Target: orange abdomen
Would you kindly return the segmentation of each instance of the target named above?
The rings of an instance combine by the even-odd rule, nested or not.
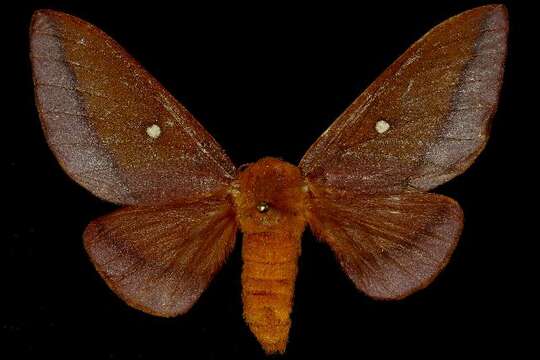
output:
[[[291,323],[290,316],[293,300],[298,258],[301,249],[300,245],[301,233],[279,232],[266,232],[260,233],[244,234],[242,249],[243,264],[242,277],[242,295],[244,311],[244,317],[248,325],[267,353],[284,352],[286,347]]]

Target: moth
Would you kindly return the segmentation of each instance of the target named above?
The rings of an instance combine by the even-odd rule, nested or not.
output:
[[[98,197],[123,207],[90,223],[84,232],[84,246],[94,266],[110,288],[130,306],[156,316],[171,317],[186,313],[200,296],[233,248],[238,228],[242,233],[242,295],[244,319],[266,353],[283,353],[287,345],[301,237],[306,226],[333,250],[343,269],[358,289],[374,299],[399,300],[430,284],[447,263],[461,235],[463,212],[455,200],[428,191],[464,172],[486,145],[502,82],[508,30],[507,12],[503,5],[488,5],[466,11],[436,26],[414,44],[379,76],[339,117],[306,152],[298,166],[270,156],[237,168],[204,127],[120,46],[95,26],[65,13],[39,9],[31,21],[30,44],[36,103],[46,140],[67,175]]]

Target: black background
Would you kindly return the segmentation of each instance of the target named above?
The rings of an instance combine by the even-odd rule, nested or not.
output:
[[[71,13],[99,26],[119,42],[198,118],[238,165],[271,154],[296,164],[309,146],[375,77],[411,44],[433,26],[459,12],[486,3],[478,1],[388,2],[382,1],[343,6],[305,5],[216,6],[208,4],[189,6],[153,1],[138,5],[88,2],[40,2],[3,9],[4,42],[10,50],[2,55],[13,63],[4,69],[5,109],[11,110],[3,121],[3,150],[4,205],[7,236],[2,237],[0,257],[2,305],[0,309],[0,358],[79,357],[83,354],[95,359],[120,358],[177,358],[182,359],[261,358],[264,354],[242,319],[239,246],[188,315],[171,319],[156,318],[128,307],[108,289],[86,257],[80,236],[89,221],[116,208],[90,195],[63,172],[44,141],[34,104],[28,52],[28,26],[32,12],[39,8],[51,8]],[[287,358],[372,358],[376,355],[428,356],[484,354],[523,350],[513,339],[521,329],[519,310],[527,295],[516,281],[515,254],[524,251],[512,227],[516,218],[514,175],[518,170],[523,118],[520,105],[519,60],[524,51],[525,8],[509,1],[511,33],[505,80],[491,139],[485,151],[466,173],[435,190],[458,200],[464,209],[466,221],[462,239],[449,264],[432,285],[400,302],[377,302],[361,294],[343,274],[329,249],[307,231],[304,237]]]

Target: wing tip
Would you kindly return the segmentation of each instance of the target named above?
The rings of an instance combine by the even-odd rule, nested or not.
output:
[[[33,12],[31,19],[31,24],[30,29],[33,31],[39,28],[39,27],[42,23],[51,19],[52,18],[57,18],[63,16],[68,16],[65,13],[50,9],[38,9]]]
[[[488,17],[490,21],[495,22],[501,25],[503,30],[507,31],[509,26],[509,20],[508,8],[503,4],[492,5],[487,16]]]
[[[34,11],[31,18],[29,30],[30,40],[30,50],[32,54],[34,40],[40,34],[56,34],[58,31],[58,26],[62,21],[66,21],[71,18],[76,18],[68,14],[58,11],[50,9],[39,9]]]
[[[68,17],[72,17],[72,15],[70,15],[64,12],[48,8],[40,8],[42,9],[38,9],[34,10],[32,17],[37,19],[42,18],[53,18]]]
[[[48,14],[51,10],[47,9],[38,9],[40,10],[35,10],[32,15],[30,25],[30,35],[31,37],[38,31],[42,30],[45,22],[46,22],[49,17]]]
[[[504,18],[508,17],[508,9],[506,5],[501,3],[502,4],[493,4],[482,6],[485,8],[487,8],[494,13],[496,13],[501,14]]]
[[[34,11],[31,18],[30,29],[30,33],[31,35],[38,31],[45,29],[53,24],[61,25],[76,24],[82,25],[89,26],[90,24],[76,16],[74,16],[64,12],[56,10],[44,8],[45,9],[38,9]]]
[[[488,22],[493,25],[499,25],[502,33],[508,32],[509,26],[509,21],[508,8],[503,4],[492,4],[488,5],[482,6],[469,10],[464,13],[472,13],[470,12],[478,13]]]
[[[478,6],[464,12],[471,12],[469,11],[488,13],[496,13],[507,14],[507,7],[503,4],[485,4],[487,5]]]

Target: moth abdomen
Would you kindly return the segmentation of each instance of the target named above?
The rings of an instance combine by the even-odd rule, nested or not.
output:
[[[248,325],[267,353],[283,353],[286,348],[289,330],[291,324],[290,315],[292,308],[294,293],[294,287],[297,271],[297,264],[300,251],[300,243],[301,233],[279,232],[266,232],[264,233],[248,233],[244,234],[242,250],[243,263],[242,278],[242,295],[244,311],[244,317]]]

